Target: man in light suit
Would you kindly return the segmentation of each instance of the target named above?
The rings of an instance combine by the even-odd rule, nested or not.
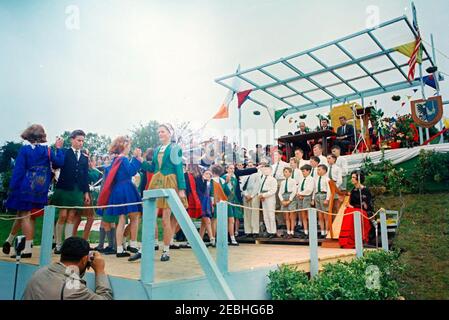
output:
[[[93,257],[89,256],[90,246],[88,242],[81,238],[72,237],[65,240],[61,248],[61,255],[60,262],[56,262],[48,266],[42,268],[36,271],[28,283],[23,298],[25,300],[113,300],[113,295],[105,269],[105,262],[99,253],[95,252]],[[96,287],[94,292],[87,287],[86,281],[82,279],[86,271],[90,266],[95,272],[95,281]]]
[[[262,169],[263,177],[261,180],[261,186],[258,194],[259,198],[262,203],[263,211],[263,216],[265,225],[270,238],[275,238],[277,230],[275,214],[276,206],[276,196],[278,189],[278,184],[276,180],[273,176],[272,169],[270,165],[266,165]]]
[[[260,187],[262,176],[262,172],[257,172],[253,174],[242,178],[242,189],[243,203],[245,207],[244,212],[244,230],[247,237],[255,237],[259,235],[260,230],[260,213],[259,209],[260,205],[260,201],[258,195]],[[253,162],[249,161],[246,168],[253,168],[255,167]]]
[[[354,144],[354,127],[351,125],[347,124],[347,119],[343,116],[339,118],[341,126],[337,129],[337,136],[335,141],[334,144],[335,145],[339,146],[341,148],[342,154],[346,154],[348,152],[348,148],[349,146]]]

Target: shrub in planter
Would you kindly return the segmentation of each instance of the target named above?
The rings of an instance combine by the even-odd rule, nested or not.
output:
[[[399,257],[397,253],[380,251],[368,251],[363,258],[355,259],[350,262],[341,262],[325,265],[323,270],[318,276],[311,280],[308,280],[307,274],[291,267],[285,266],[281,267],[278,271],[271,272],[269,276],[270,282],[268,287],[268,291],[274,300],[379,300],[398,299],[400,295],[395,277],[403,270],[403,266],[399,264],[398,259]]]

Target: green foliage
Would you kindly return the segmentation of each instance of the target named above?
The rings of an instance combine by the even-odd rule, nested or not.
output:
[[[283,266],[269,274],[270,282],[267,289],[273,300],[380,300],[397,299],[400,295],[395,278],[403,273],[405,267],[398,260],[399,256],[398,253],[379,251],[368,251],[363,258],[355,259],[350,262],[340,262],[333,264],[328,264],[324,266],[324,270],[316,277],[309,281],[306,273],[289,266]]]
[[[111,138],[104,135],[100,135],[96,133],[86,133],[84,144],[84,149],[89,150],[90,154],[95,155],[103,155],[108,153],[108,149],[111,143]],[[71,144],[70,137],[71,132],[66,131],[59,136],[64,139],[64,148],[70,148]]]
[[[21,147],[22,147],[22,143],[8,142],[6,142],[0,149],[0,173],[5,172],[11,170],[11,159],[16,159],[17,156]]]
[[[160,124],[156,121],[151,121],[145,125],[140,124],[137,128],[133,129],[131,137],[133,142],[133,146],[140,149],[145,150],[149,148],[156,148],[158,144],[159,140],[158,133],[158,128]]]
[[[449,181],[449,153],[440,153],[433,151],[428,151],[422,150],[419,155],[418,162],[415,170],[412,175],[412,184],[415,190],[421,193],[428,191],[425,186],[430,182],[440,183]]]

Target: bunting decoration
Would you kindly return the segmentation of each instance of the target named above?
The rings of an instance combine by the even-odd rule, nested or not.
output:
[[[423,82],[427,85],[435,89],[436,91],[437,89],[437,85],[435,80],[434,75],[431,75],[423,77]]]
[[[411,58],[413,55],[414,51],[416,47],[416,40],[414,41],[394,48],[394,50],[395,50],[409,58]],[[422,51],[421,49],[418,56],[417,54],[417,63],[421,64],[422,62]]]
[[[229,118],[229,107],[234,98],[235,94],[234,91],[230,90],[225,100],[214,117],[211,119],[225,119]]]
[[[276,110],[275,113],[275,122],[276,124],[279,120],[285,113],[288,109],[283,109],[279,110]]]
[[[237,93],[238,103],[238,108],[240,109],[242,106],[247,100],[249,96],[252,91],[252,89],[248,90],[247,90]]]

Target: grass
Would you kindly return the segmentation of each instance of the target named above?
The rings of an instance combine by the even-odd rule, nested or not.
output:
[[[400,227],[394,243],[394,247],[403,251],[400,258],[407,266],[405,273],[398,278],[401,293],[407,300],[449,299],[449,193],[442,194],[406,195],[403,198],[405,205]],[[383,207],[390,210],[400,210],[402,202],[400,198],[388,195],[376,197],[376,208]],[[0,243],[4,241],[8,235],[12,222],[0,221]],[[36,245],[40,243],[42,219],[38,219],[36,230]],[[98,232],[93,232],[89,241],[94,242],[98,241]],[[159,235],[161,235],[161,222],[158,218]]]
[[[400,258],[407,266],[405,273],[398,278],[401,293],[407,300],[449,300],[449,193],[442,194],[410,195],[404,195],[405,208],[398,233],[393,246],[403,252]],[[376,201],[376,207],[382,207],[393,210],[400,210],[401,204],[399,197],[387,196],[381,196]]]

